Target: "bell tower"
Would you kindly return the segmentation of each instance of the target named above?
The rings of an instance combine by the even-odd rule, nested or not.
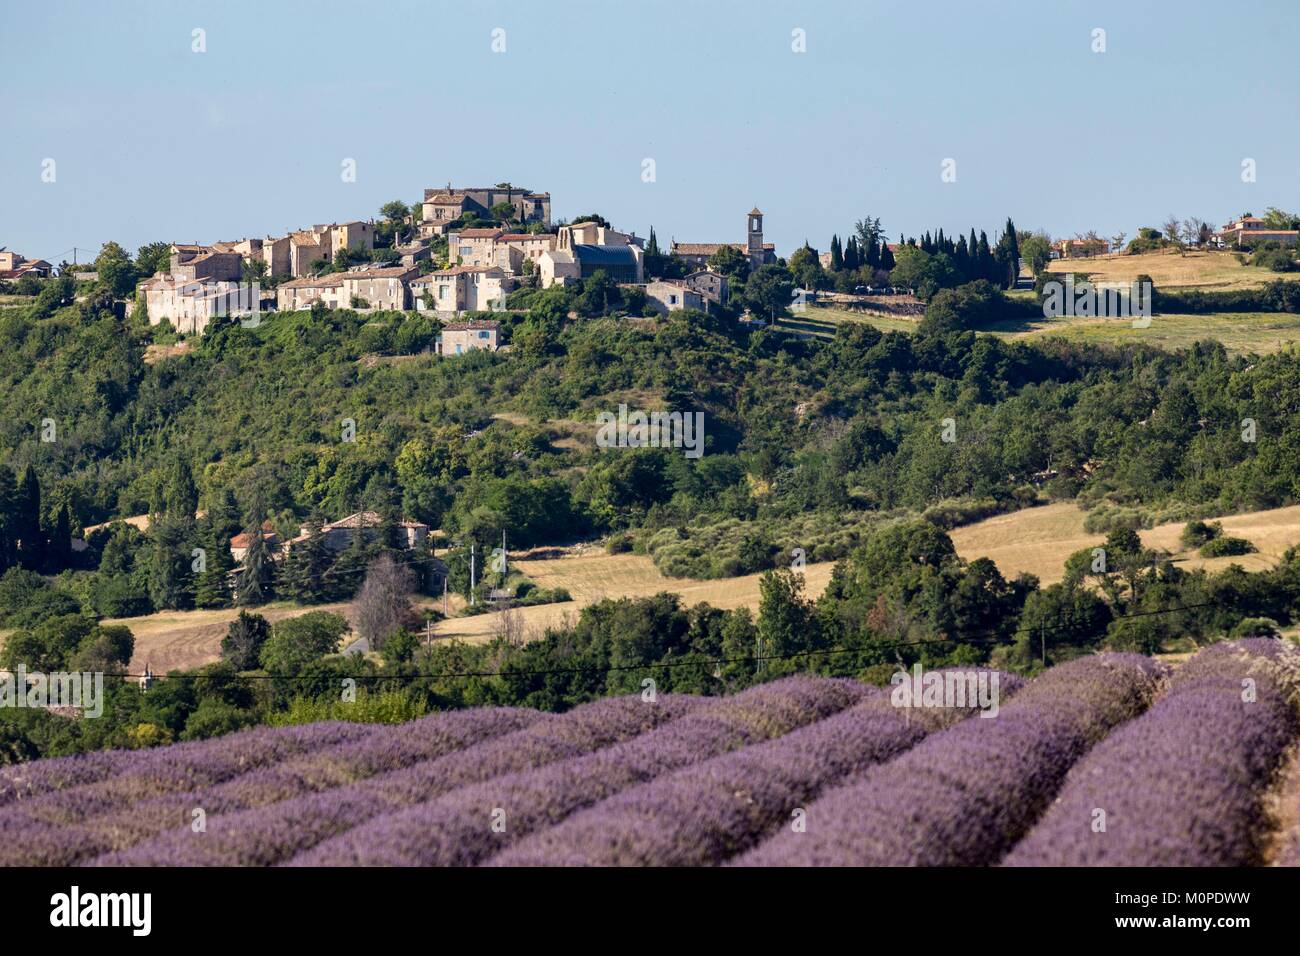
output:
[[[763,264],[764,258],[763,225],[763,213],[755,206],[747,216],[747,253],[752,265],[756,267]]]

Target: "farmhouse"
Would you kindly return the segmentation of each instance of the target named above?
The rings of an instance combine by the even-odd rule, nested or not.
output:
[[[445,325],[438,340],[440,354],[445,355],[459,355],[474,350],[497,351],[500,323],[490,320]]]
[[[252,537],[248,533],[244,532],[233,536],[230,541],[230,553],[236,563],[242,562],[247,554],[252,542]],[[270,522],[265,520],[262,525],[263,537],[269,552],[275,552],[279,546],[279,539]]]
[[[725,305],[729,300],[729,285],[726,277],[710,270],[701,270],[687,275],[684,280],[686,287],[700,294],[706,299],[719,305]]]
[[[1074,239],[1063,239],[1053,243],[1051,248],[1056,254],[1055,258],[1086,258],[1104,254],[1108,252],[1110,246],[1106,240],[1099,238],[1078,238]]]
[[[46,261],[41,259],[29,260],[17,253],[0,249],[0,280],[10,281],[29,276],[33,278],[49,278],[53,267]]]
[[[691,288],[683,281],[660,280],[647,283],[644,287],[648,303],[659,313],[665,315],[671,312],[685,310],[707,311],[709,302],[703,294]]]
[[[1268,228],[1263,220],[1257,217],[1246,216],[1227,224],[1213,237],[1215,244],[1221,247],[1245,248],[1264,242],[1276,242],[1289,246],[1296,244],[1300,231],[1294,230],[1281,230]]]
[[[321,532],[325,546],[330,551],[337,552],[346,549],[353,541],[358,531],[368,543],[378,537],[385,522],[381,515],[372,511],[361,511],[321,526]],[[395,523],[396,541],[388,543],[404,550],[413,550],[422,546],[429,533],[429,526],[420,522],[400,521]],[[289,547],[306,540],[309,535],[309,526],[301,525],[299,536],[288,542]]]
[[[752,268],[776,262],[775,245],[763,241],[763,214],[756,206],[747,216],[747,238],[745,243],[680,243],[673,241],[670,247],[670,254],[680,257],[689,264],[698,267],[705,266],[709,258],[722,248],[730,246],[748,257]]]

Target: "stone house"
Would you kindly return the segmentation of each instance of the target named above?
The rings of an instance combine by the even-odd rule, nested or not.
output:
[[[268,237],[261,241],[261,253],[262,259],[266,266],[266,272],[268,276],[278,278],[292,275],[290,248],[291,241],[289,235],[280,237]]]
[[[173,244],[170,248],[169,272],[171,276],[185,280],[208,279],[222,281],[239,281],[242,274],[243,257],[237,252],[222,251],[210,246]]]
[[[251,545],[251,536],[244,531],[231,538],[230,543],[231,556],[236,563],[242,563]],[[275,553],[279,548],[279,539],[270,522],[266,520],[262,526],[263,536],[269,552]]]
[[[408,283],[419,275],[416,268],[404,266],[384,267],[357,267],[346,272],[336,274],[341,280],[339,299],[343,307],[350,307],[354,299],[363,300],[369,308],[392,310],[405,310],[408,306]]]
[[[448,256],[452,263],[464,266],[489,266],[497,264],[495,248],[497,239],[504,234],[503,230],[491,228],[473,228],[448,232]]]
[[[438,270],[410,281],[410,287],[416,310],[452,314],[464,311],[486,311],[503,308],[505,298],[516,286],[516,281],[497,266],[457,266],[446,270]],[[431,304],[425,301],[426,294],[431,298]]]
[[[343,280],[342,274],[334,273],[318,277],[306,276],[283,282],[276,289],[277,311],[292,311],[308,309],[318,301],[327,308],[337,308],[348,304],[350,299],[344,300]]]
[[[137,288],[137,302],[143,302],[150,325],[158,325],[165,319],[181,334],[202,334],[210,323],[217,317],[247,315],[262,307],[262,302],[252,302],[252,288],[242,283],[208,279],[191,279],[160,273],[141,283]]]
[[[495,264],[510,274],[517,275],[522,274],[525,261],[532,261],[534,269],[538,267],[542,254],[556,247],[557,235],[548,233],[531,234],[525,233],[508,233],[497,237],[495,244]]]
[[[323,543],[327,550],[337,553],[344,550],[352,544],[356,534],[360,532],[367,543],[376,540],[384,523],[382,516],[372,511],[361,511],[336,521],[322,525],[321,532]],[[404,550],[415,550],[422,546],[429,534],[429,526],[419,522],[401,521],[396,523],[397,541],[389,543]],[[286,543],[289,549],[309,538],[309,527],[303,524],[299,530],[299,535]]]
[[[458,355],[475,350],[497,351],[498,345],[500,324],[492,320],[464,323],[451,323],[444,326],[438,340],[438,350],[443,356]]]
[[[291,233],[289,237],[289,264],[290,274],[295,277],[310,276],[312,263],[318,260],[331,261],[333,257],[332,240],[332,229],[327,226],[318,226],[308,230],[301,230]]]
[[[550,194],[508,185],[489,187],[473,187],[453,188],[449,185],[445,188],[425,188],[422,206],[425,224],[458,219],[467,212],[479,218],[491,218],[491,208],[508,202],[514,208],[513,219],[526,224],[537,222],[549,227],[551,208]]]
[[[659,280],[650,282],[643,287],[646,293],[648,303],[658,312],[663,315],[676,311],[687,310],[708,311],[708,301],[703,294],[689,287],[683,282]]]
[[[710,270],[701,270],[687,275],[684,280],[686,286],[690,289],[703,295],[705,299],[720,305],[725,305],[729,300],[729,285],[726,277]]]

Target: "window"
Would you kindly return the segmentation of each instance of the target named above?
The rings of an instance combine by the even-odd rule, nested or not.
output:
[[[669,304],[673,305],[677,304],[677,298],[676,294],[669,294]]]
[[[468,256],[472,254],[472,246],[468,245],[461,245],[459,248],[459,254],[462,256]]]
[[[486,330],[480,330],[478,337],[481,339],[489,339],[489,332]]]
[[[463,347],[460,343],[455,346],[455,354],[460,355],[463,351]]]

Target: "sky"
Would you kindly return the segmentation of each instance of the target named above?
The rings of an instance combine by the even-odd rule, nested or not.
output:
[[[1006,219],[1062,237],[1093,229],[1106,236],[1193,215],[1218,225],[1246,211],[1300,207],[1300,72],[1295,67],[1300,7],[1294,0],[1261,0],[1248,6],[1199,0],[1008,0],[980,4],[962,0],[784,0],[372,0],[366,5],[322,0],[0,1],[0,246],[57,263],[114,239],[131,250],[151,241],[202,242],[274,235],[315,223],[371,217],[388,200],[416,201],[425,187],[509,183],[552,194],[554,218],[598,211],[620,229],[690,242],[743,241],[747,211],[756,205],[765,213],[766,238],[785,256],[806,240],[821,250],[865,215],[879,217],[887,234],[1000,229]],[[1244,160],[1254,160],[1254,182],[1242,182]],[[355,181],[343,181],[346,160],[355,161]]]

